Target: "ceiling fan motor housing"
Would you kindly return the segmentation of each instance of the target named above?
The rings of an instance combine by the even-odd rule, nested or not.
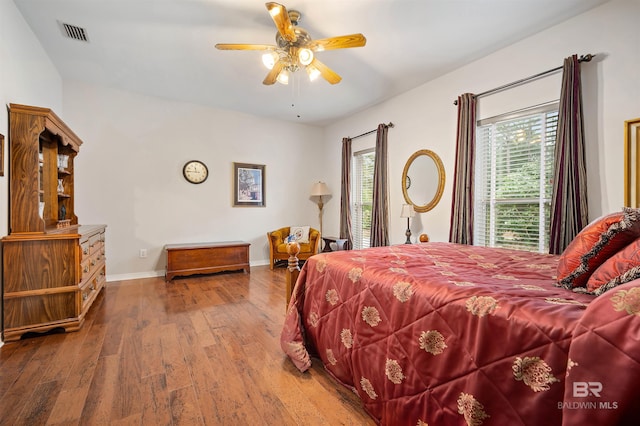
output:
[[[299,50],[308,46],[312,39],[308,32],[301,27],[297,26],[302,14],[295,10],[289,10],[288,15],[293,25],[293,30],[296,36],[296,41],[287,41],[278,31],[276,34],[276,38],[277,52],[281,60],[286,64],[284,68],[291,72],[297,71],[300,67],[298,55]]]

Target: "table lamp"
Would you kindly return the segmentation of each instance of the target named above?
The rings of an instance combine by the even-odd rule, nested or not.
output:
[[[407,218],[407,229],[405,233],[405,234],[407,238],[405,242],[405,244],[411,244],[410,236],[411,236],[410,224],[409,222],[410,218],[415,216],[415,212],[412,204],[404,204],[402,205],[401,216],[403,218]]]

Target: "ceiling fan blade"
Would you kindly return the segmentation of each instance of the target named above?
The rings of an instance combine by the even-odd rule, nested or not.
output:
[[[276,46],[272,45],[256,44],[229,44],[219,43],[214,46],[220,50],[275,50]]]
[[[284,67],[284,63],[281,61],[279,61],[275,63],[273,67],[265,78],[263,82],[264,85],[272,85],[276,82],[277,78],[281,71]]]
[[[361,33],[355,34],[347,35],[315,40],[311,41],[308,47],[315,51],[319,51],[336,49],[360,47],[365,46],[366,42],[366,38]]]
[[[316,68],[321,74],[321,76],[331,84],[336,84],[341,81],[341,77],[323,63],[318,60],[314,58],[310,65]]]
[[[278,31],[282,37],[286,40],[290,42],[294,42],[297,40],[297,36],[294,30],[293,25],[287,11],[286,7],[280,4],[273,2],[268,2],[266,5],[267,9],[275,24]]]

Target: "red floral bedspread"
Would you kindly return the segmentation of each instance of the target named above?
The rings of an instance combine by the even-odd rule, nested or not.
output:
[[[587,425],[640,424],[640,408],[634,407],[640,399],[640,280],[625,284],[597,297],[576,293],[554,286],[558,256],[444,243],[427,243],[318,254],[308,260],[300,273],[281,333],[281,346],[301,372],[309,368],[312,355],[320,359],[329,373],[360,396],[367,411],[382,425]]]

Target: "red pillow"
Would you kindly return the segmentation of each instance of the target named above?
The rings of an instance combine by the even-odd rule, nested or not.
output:
[[[640,278],[640,239],[637,239],[605,261],[601,266],[596,269],[590,277],[587,283],[587,292],[599,295],[608,290],[618,285]]]
[[[624,208],[623,211],[603,216],[595,220],[585,227],[573,240],[560,256],[557,272],[558,285],[568,289],[585,286],[590,276],[597,267],[604,263],[607,259],[640,236],[640,209]]]

